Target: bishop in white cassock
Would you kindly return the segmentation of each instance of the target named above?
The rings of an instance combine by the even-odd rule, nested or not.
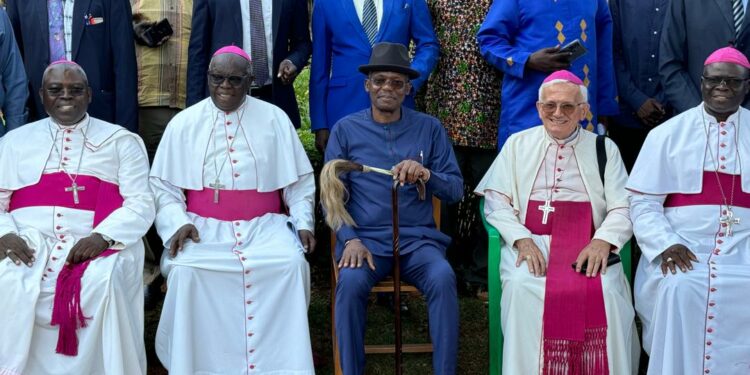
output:
[[[642,251],[635,282],[635,305],[643,324],[644,349],[650,356],[648,374],[750,374],[750,303],[747,297],[750,284],[750,112],[740,106],[749,90],[750,64],[745,56],[730,46],[716,51],[706,60],[701,87],[703,103],[682,113],[651,131],[637,160],[627,185],[631,193],[630,204],[635,234]]]
[[[559,71],[550,75],[541,86],[537,108],[543,125],[512,135],[474,192],[485,197],[485,214],[489,223],[499,230],[505,243],[501,250],[500,276],[502,281],[501,324],[504,336],[503,374],[565,374],[572,373],[597,374],[634,374],[637,370],[639,348],[629,286],[621,265],[606,266],[609,253],[618,251],[632,236],[625,184],[627,177],[618,149],[611,140],[605,139],[607,161],[603,182],[598,172],[596,135],[580,128],[579,123],[588,110],[587,91],[578,77],[567,71]]]
[[[315,187],[312,168],[290,120],[280,108],[246,95],[251,80],[249,56],[238,47],[224,47],[214,55],[208,73],[210,97],[182,111],[169,123],[156,154],[151,175],[151,183],[158,204],[156,226],[166,249],[160,263],[168,288],[156,337],[156,352],[163,365],[173,374],[314,374],[307,316],[309,297],[309,267],[303,254],[313,249],[313,203]]]
[[[155,212],[153,197],[148,182],[148,162],[144,146],[139,137],[119,126],[95,119],[86,114],[91,94],[85,74],[79,66],[71,62],[57,62],[46,69],[40,94],[49,117],[16,129],[0,139],[0,300],[0,374],[146,374],[146,360],[143,338],[143,296],[142,287],[143,247],[141,239],[153,221]]]

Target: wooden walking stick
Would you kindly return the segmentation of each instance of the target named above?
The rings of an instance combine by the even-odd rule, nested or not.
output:
[[[392,233],[393,237],[392,241],[394,262],[393,271],[394,305],[395,325],[395,375],[402,375],[402,340],[401,317],[400,290],[400,257],[399,234],[399,211],[398,194],[400,184],[398,180],[395,180],[392,186],[392,222],[393,228]]]

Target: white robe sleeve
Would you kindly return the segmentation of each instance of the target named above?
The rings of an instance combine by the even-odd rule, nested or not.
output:
[[[13,233],[18,234],[18,230],[16,225],[11,215],[8,211],[10,202],[10,199],[13,192],[9,190],[0,189],[0,237],[1,237],[9,233]]]
[[[663,203],[668,195],[657,195],[643,194],[634,192],[630,194],[630,212],[633,224],[633,229],[643,254],[647,258],[650,263],[670,246],[684,242],[675,232],[671,225],[665,217]]]
[[[182,190],[168,182],[157,177],[151,177],[149,182],[154,193],[156,204],[156,216],[155,223],[156,229],[165,247],[169,247],[172,236],[176,233],[178,229],[187,224],[192,224],[192,222],[187,214],[185,196]]]
[[[494,226],[500,233],[506,243],[512,247],[517,240],[525,238],[532,238],[532,234],[524,225],[520,223],[517,212],[510,203],[510,199],[505,195],[499,192],[492,190],[484,190],[485,199],[484,214],[488,223]]]
[[[152,224],[155,216],[155,209],[153,197],[148,181],[149,167],[147,156],[143,145],[133,137],[122,137],[116,141],[116,146],[119,166],[117,174],[117,180],[120,194],[124,199],[123,205],[112,213],[91,231],[113,239],[116,243],[113,249],[121,249],[132,245],[141,240]]]
[[[315,183],[313,173],[307,173],[301,177],[295,182],[283,189],[283,199],[289,210],[289,214],[295,224],[297,230],[308,230],[314,233],[314,205]]]
[[[629,209],[626,207],[619,207],[608,212],[601,226],[596,231],[593,238],[607,242],[619,249],[624,245],[623,239],[627,238],[629,239],[632,234],[632,230],[623,230],[626,228],[631,228],[631,223],[629,213]]]

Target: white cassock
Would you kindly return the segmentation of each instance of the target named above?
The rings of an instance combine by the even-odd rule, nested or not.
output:
[[[733,236],[727,236],[719,221],[725,206],[714,204],[673,207],[664,204],[670,195],[701,193],[706,183],[714,183],[720,174],[731,182],[731,174],[736,176],[738,186],[733,190],[729,183],[722,187],[728,203],[738,204],[742,196],[750,193],[750,134],[750,111],[742,108],[721,124],[704,110],[702,103],[652,130],[644,144],[627,185],[631,193],[631,213],[635,234],[642,251],[635,282],[635,305],[643,324],[644,349],[650,354],[649,374],[750,374],[750,301],[747,297],[750,284],[750,206],[733,205],[732,212],[742,220],[732,228]],[[662,251],[675,244],[683,244],[695,254],[699,260],[690,272],[663,276],[660,268]],[[720,194],[715,194],[715,200],[721,199]]]
[[[539,374],[543,360],[541,347],[546,277],[535,277],[524,262],[518,269],[515,265],[519,254],[513,245],[519,239],[532,238],[548,262],[551,235],[533,235],[524,225],[528,210],[537,210],[537,207],[527,207],[530,200],[545,201],[550,198],[550,187],[559,179],[552,194],[552,207],[555,201],[591,202],[595,231],[594,238],[603,240],[620,248],[631,238],[632,231],[628,213],[627,195],[624,187],[627,177],[618,149],[610,139],[606,140],[607,161],[604,187],[598,172],[596,145],[596,135],[582,129],[561,144],[549,136],[541,125],[512,135],[474,192],[485,197],[484,213],[488,222],[498,229],[505,242],[501,250],[500,274],[502,283],[501,322],[504,337],[503,354],[503,374]],[[620,263],[607,269],[607,273],[601,276],[607,323],[607,354],[610,374],[633,374],[637,371],[639,350],[629,285]]]
[[[296,230],[314,230],[313,205],[315,187],[312,168],[292,124],[282,110],[272,105],[248,96],[237,112],[227,113],[216,108],[210,97],[182,111],[169,123],[156,155],[151,174],[151,184],[156,196],[158,209],[156,225],[165,247],[160,268],[167,278],[168,289],[156,338],[156,351],[162,363],[173,374],[314,374],[307,316],[309,301],[309,268]],[[184,190],[211,190],[218,176],[224,190],[256,190],[261,193],[279,191],[290,214],[268,213],[250,220],[224,221],[188,212]],[[192,223],[199,231],[200,243],[189,241],[174,259],[168,255],[171,238],[179,228]]]
[[[138,136],[121,127],[86,116],[82,122],[72,127],[64,128],[47,119],[28,124],[7,134],[0,142],[0,234],[17,233],[36,251],[33,267],[17,266],[6,257],[0,264],[0,353],[0,374],[146,374],[146,360],[143,338],[143,294],[142,289],[143,245],[141,239],[154,220],[154,201],[148,182],[148,161],[143,143]],[[82,308],[84,315],[91,318],[86,327],[77,329],[78,353],[75,357],[56,354],[59,327],[50,325],[57,278],[73,245],[94,231],[115,241],[116,254],[93,260],[85,271],[81,285]],[[125,204],[92,229],[94,213],[90,211],[56,206],[41,206],[21,208],[8,212],[13,192],[38,183],[43,175],[62,172],[64,167],[69,173],[91,176],[118,185]],[[88,192],[80,191],[81,198]]]

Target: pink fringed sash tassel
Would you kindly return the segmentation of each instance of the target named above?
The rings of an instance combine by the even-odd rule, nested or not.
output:
[[[544,203],[539,201],[529,201],[525,226],[534,234],[542,235],[547,234],[551,235],[551,246],[546,277],[543,322],[543,375],[609,375],[606,341],[607,324],[600,276],[588,278],[572,269],[571,265],[576,259],[580,252],[591,240],[593,229],[591,206],[589,202],[554,202],[555,211],[549,217],[548,224],[541,225],[542,211],[535,209]]]
[[[70,180],[63,172],[43,175],[38,183],[15,191],[11,197],[10,210],[28,207],[54,206],[85,210],[94,211],[93,227],[95,227],[123,204],[123,199],[119,192],[119,186],[91,176],[80,175],[75,179],[79,186],[84,186],[85,190],[79,192],[80,199],[79,204],[74,204],[71,192],[65,192],[65,187],[70,186]],[[51,325],[59,327],[58,340],[56,348],[57,353],[70,356],[77,356],[78,350],[77,328],[86,327],[86,320],[91,318],[85,316],[81,306],[81,280],[86,269],[94,258],[78,264],[73,264],[63,267],[58,276],[54,298]],[[115,250],[107,249],[96,258],[103,258],[115,253]]]

